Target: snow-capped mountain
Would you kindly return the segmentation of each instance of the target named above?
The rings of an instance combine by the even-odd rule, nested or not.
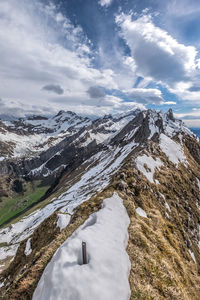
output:
[[[70,299],[70,295],[78,295],[83,292],[81,288],[73,284],[72,278],[78,278],[77,271],[81,265],[78,247],[82,239],[86,239],[88,244],[88,265],[81,266],[86,275],[83,279],[84,284],[89,290],[87,276],[98,277],[102,282],[101,286],[105,291],[105,299],[146,299],[149,290],[154,299],[198,299],[200,279],[198,273],[200,269],[200,144],[194,133],[187,128],[182,121],[174,118],[172,110],[165,113],[149,110],[143,111],[137,110],[124,114],[104,117],[93,121],[70,112],[59,112],[55,117],[47,118],[36,116],[11,122],[2,121],[0,139],[3,146],[10,150],[2,150],[0,188],[3,203],[9,202],[9,214],[4,213],[2,220],[3,227],[0,231],[0,257],[2,273],[1,280],[3,299],[43,299],[47,299],[47,289],[60,300],[64,294]],[[119,224],[124,228],[120,233],[125,236],[118,241],[125,265],[115,269],[114,265],[119,263],[118,254],[114,251],[115,243],[114,237],[117,220],[121,217]],[[125,290],[117,292],[120,285],[119,276],[109,283],[115,285],[115,294],[106,293],[106,274],[125,274],[123,279]],[[26,199],[30,185],[47,188],[34,203]],[[96,287],[91,282],[91,297],[100,299]],[[104,257],[97,251],[99,238],[104,244]],[[59,269],[59,283],[52,279]],[[103,268],[95,268],[99,258]],[[191,281],[183,285],[182,280],[189,277]],[[106,271],[105,265],[109,260],[111,268]],[[69,258],[67,263],[62,258],[62,253]],[[82,295],[79,299],[90,299],[88,295]],[[90,263],[93,274],[86,270]],[[65,290],[63,281],[70,283]],[[105,237],[106,231],[110,232],[109,238]],[[97,237],[96,246],[92,243]],[[113,257],[112,257],[111,245],[113,245]],[[127,245],[128,261],[125,249]],[[16,217],[12,211],[17,210]],[[55,285],[59,287],[60,295]]]
[[[30,116],[26,118],[22,118],[11,121],[1,121],[0,128],[0,139],[1,145],[0,150],[1,160],[8,158],[17,157],[33,157],[46,150],[60,142],[64,138],[77,132],[83,127],[88,125],[92,122],[88,118],[84,118],[79,116],[72,112],[67,112],[61,111],[56,115],[49,118],[41,116]]]
[[[57,177],[63,169],[73,163],[90,157],[96,151],[110,140],[124,126],[135,116],[140,112],[137,110],[129,113],[115,116],[108,116],[92,121],[86,118],[79,117],[74,113],[61,111],[55,116],[49,119],[42,117],[36,116],[25,119],[20,119],[12,123],[8,122],[2,122],[2,131],[0,135],[0,140],[2,152],[2,156],[0,160],[1,167],[0,174],[2,175],[11,174],[31,178]]]

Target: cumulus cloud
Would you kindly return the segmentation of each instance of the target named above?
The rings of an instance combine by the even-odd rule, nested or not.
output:
[[[136,19],[133,19],[132,15],[126,15],[122,13],[116,17],[116,21],[120,29],[121,36],[124,40],[131,51],[131,55],[135,63],[135,73],[143,78],[147,82],[146,86],[144,85],[141,87],[145,88],[149,82],[153,81],[154,83],[158,83],[166,87],[168,91],[178,96],[178,99],[193,102],[199,102],[200,96],[200,89],[199,85],[200,75],[200,66],[197,49],[192,46],[187,46],[180,43],[167,32],[154,24],[152,16],[148,15],[143,15]],[[175,4],[176,1],[171,1]]]
[[[193,82],[194,81],[182,82],[182,81],[177,83],[173,88],[169,88],[169,90],[170,92],[175,94],[182,100],[189,101],[192,103],[199,103],[200,95],[200,90],[196,84],[196,79],[192,78],[190,79],[195,81]]]
[[[129,99],[139,103],[148,104],[163,104],[164,102],[161,91],[157,89],[153,89],[137,88],[133,88],[131,89],[122,91],[124,92],[124,93]]]
[[[112,0],[99,0],[99,4],[102,6],[108,7],[110,4],[111,6]]]
[[[46,85],[41,89],[48,91],[53,92],[59,95],[62,95],[64,92],[63,88],[59,85],[51,84],[47,85]]]
[[[136,20],[132,20],[131,15],[126,15],[122,14],[116,17],[116,21],[121,29],[121,35],[124,39],[129,47],[137,67],[136,70],[138,74],[144,77],[149,77],[154,81],[163,83],[172,86],[176,83],[181,81],[185,81],[189,79],[191,74],[195,69],[196,65],[196,61],[195,61],[197,53],[195,47],[190,46],[186,46],[177,42],[176,40],[165,31],[154,25],[151,17],[146,15],[141,17]]]
[[[58,7],[51,3],[46,5],[39,1],[24,1],[2,0],[0,3],[1,16],[0,21],[0,55],[1,59],[0,78],[1,85],[0,90],[1,96],[5,99],[12,99],[18,101],[18,99],[25,104],[29,102],[39,106],[42,103],[45,108],[51,99],[50,93],[45,94],[41,86],[45,87],[45,89],[61,95],[62,89],[55,85],[49,85],[49,82],[59,82],[61,88],[63,85],[71,98],[77,98],[78,90],[80,96],[79,103],[81,103],[83,94],[92,86],[101,86],[108,89],[117,89],[118,87],[114,77],[114,73],[110,68],[104,68],[98,69],[93,66],[90,45],[91,45],[80,26],[76,26],[72,25],[69,19],[60,12]],[[55,105],[54,110],[62,108]],[[64,108],[68,109],[69,101]]]

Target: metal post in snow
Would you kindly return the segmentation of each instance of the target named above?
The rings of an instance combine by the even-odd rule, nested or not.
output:
[[[86,242],[82,242],[82,252],[83,264],[87,264],[87,257],[86,246]]]

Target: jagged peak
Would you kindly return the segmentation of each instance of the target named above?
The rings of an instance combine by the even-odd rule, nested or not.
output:
[[[174,122],[175,122],[175,119],[173,114],[173,110],[170,108],[166,114],[166,117],[170,120]]]
[[[32,120],[30,121],[35,120],[46,120],[49,118],[41,115],[30,115],[25,118],[23,119],[26,120]]]
[[[138,108],[134,109],[124,112],[120,113],[115,113],[111,115],[114,119],[117,119],[130,116],[132,115],[135,116],[139,113],[143,111],[142,110]]]
[[[56,117],[61,115],[66,112],[64,110],[60,110],[54,117]]]
[[[65,115],[69,115],[73,116],[78,115],[74,112],[70,111],[61,110],[53,117],[55,118],[59,116]]]

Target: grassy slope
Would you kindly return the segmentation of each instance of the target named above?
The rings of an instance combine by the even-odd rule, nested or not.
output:
[[[39,200],[45,193],[48,188],[48,186],[39,186],[39,182],[37,182],[35,186],[36,187],[33,187],[29,185],[26,192],[22,195],[17,197],[9,198],[9,199],[4,197],[1,202],[0,205],[0,226],[3,224],[16,216],[21,213],[33,204],[38,202]]]
[[[146,300],[199,300],[200,290],[200,257],[198,248],[193,236],[197,236],[194,228],[198,228],[199,213],[196,203],[198,198],[200,200],[197,184],[195,184],[196,178],[200,176],[198,164],[194,161],[185,148],[190,168],[186,168],[182,165],[177,169],[160,153],[161,158],[170,167],[155,173],[155,178],[160,181],[160,185],[150,184],[146,179],[134,166],[134,160],[131,159],[122,171],[125,175],[125,181],[129,187],[121,195],[124,200],[125,205],[131,221],[129,228],[129,240],[127,250],[131,263],[131,270],[129,279],[131,290],[131,299]],[[146,211],[148,218],[143,218],[137,215],[135,210],[139,205]],[[165,201],[161,195],[163,194],[171,209],[170,213],[165,207]],[[194,262],[189,253],[189,248],[195,255],[196,263]]]

